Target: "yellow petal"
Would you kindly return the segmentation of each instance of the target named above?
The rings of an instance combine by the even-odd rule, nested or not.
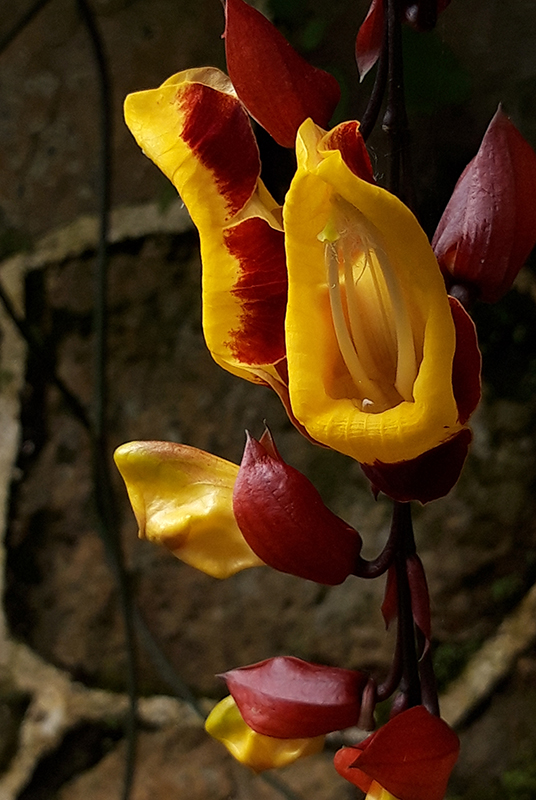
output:
[[[461,427],[452,387],[452,364],[455,347],[455,331],[443,281],[429,242],[413,214],[392,194],[357,177],[346,165],[339,150],[328,150],[323,132],[310,119],[301,126],[297,143],[298,168],[285,202],[284,215],[289,286],[286,328],[290,399],[294,414],[313,438],[366,464],[377,460],[388,463],[412,459],[454,435]]]
[[[214,577],[225,578],[243,569],[263,564],[244,539],[236,523],[232,508],[233,487],[238,473],[238,466],[212,455],[188,446],[165,442],[131,442],[118,447],[114,456],[116,464],[125,482],[134,513],[139,526],[139,536],[165,546],[184,562]]]
[[[306,739],[279,739],[256,733],[244,721],[232,696],[228,696],[215,706],[206,721],[205,728],[212,737],[223,743],[232,755],[240,762],[259,772],[269,769],[284,767],[300,758],[320,752],[324,744],[324,736]]]
[[[365,800],[397,800],[397,798],[375,781],[373,781],[366,796]]]
[[[275,366],[284,356],[284,318],[286,299],[286,270],[280,209],[260,180],[260,163],[257,145],[247,114],[226,75],[214,68],[191,69],[174,75],[158,88],[129,95],[124,106],[125,120],[139,145],[173,183],[179,192],[199,232],[203,267],[203,328],[208,348],[216,362],[232,373],[257,383],[281,382]],[[251,275],[253,271],[258,275],[268,301],[257,293]]]

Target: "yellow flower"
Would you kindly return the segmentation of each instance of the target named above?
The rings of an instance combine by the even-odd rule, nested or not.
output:
[[[286,321],[286,337],[290,398],[293,412],[313,438],[364,463],[409,461],[444,441],[461,429],[452,384],[452,366],[456,340],[455,329],[443,281],[426,235],[409,209],[391,193],[357,176],[346,164],[340,149],[330,149],[330,136],[308,119],[299,130],[297,144],[298,168],[284,203],[284,219],[289,287]]]
[[[238,466],[212,455],[188,446],[165,442],[132,442],[120,446],[115,453],[116,464],[125,482],[133,510],[138,523],[140,537],[164,545],[184,562],[214,577],[225,578],[243,569],[263,564],[246,542],[236,523],[232,508],[232,496],[238,470]]]
[[[211,736],[221,742],[238,761],[258,772],[274,768],[280,768],[292,763],[300,758],[320,752],[323,748],[324,736],[298,739],[281,739],[257,733],[250,728],[244,721],[232,696],[230,695],[215,706],[206,721],[205,728]]]

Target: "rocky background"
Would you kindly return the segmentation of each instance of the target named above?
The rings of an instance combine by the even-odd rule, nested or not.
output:
[[[95,522],[88,436],[5,316],[0,345],[1,494],[6,516],[2,571],[4,614],[0,621],[0,800],[54,800],[120,798],[123,778],[126,652],[118,585]],[[374,501],[357,465],[345,458],[311,446],[292,429],[273,394],[229,376],[212,362],[201,337],[199,300],[200,270],[196,234],[165,180],[141,154],[121,121],[121,100],[128,91],[155,86],[176,70],[208,63],[223,67],[222,12],[217,0],[94,0],[92,7],[103,38],[113,80],[113,205],[110,289],[110,447],[133,438],[180,440],[238,462],[247,428],[258,434],[266,418],[286,459],[311,477],[329,505],[362,532],[368,556],[379,550],[389,528],[389,502]],[[498,307],[476,309],[484,356],[485,398],[474,420],[475,442],[460,484],[447,499],[415,511],[416,532],[432,591],[436,661],[447,719],[457,725],[464,743],[451,798],[536,798],[536,537],[534,484],[536,476],[536,283],[528,267],[509,296]],[[93,365],[91,323],[96,234],[99,99],[90,42],[73,0],[50,0],[0,55],[0,279],[20,312],[45,344],[60,376],[87,408],[91,401]],[[163,655],[205,708],[223,693],[216,672],[282,653],[383,674],[388,667],[392,643],[379,614],[383,585],[353,581],[329,589],[260,568],[221,583],[199,574],[153,546],[140,541],[119,480],[115,482],[122,509],[120,530],[136,606]],[[424,224],[431,232],[456,178],[473,154],[499,100],[531,143],[536,146],[536,9],[531,1],[453,0],[436,33],[419,38],[407,34],[408,89],[418,190]],[[281,791],[234,764],[219,745],[206,739],[195,712],[177,697],[177,682],[152,657],[145,637],[138,641],[140,724],[134,799],[187,797],[191,800],[282,797]],[[369,85],[358,87],[352,62],[353,38],[368,3],[273,0],[269,8],[290,38],[316,63],[335,71],[344,88],[340,119],[360,114]],[[289,767],[283,777],[299,796],[325,800],[356,797],[355,791],[334,773],[329,752]],[[264,144],[267,178],[278,189],[282,156]],[[3,11],[0,40],[31,5],[20,2]],[[371,144],[378,172],[382,172],[385,144],[378,136]]]

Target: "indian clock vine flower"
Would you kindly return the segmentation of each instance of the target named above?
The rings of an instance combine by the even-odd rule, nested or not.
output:
[[[338,585],[359,568],[362,542],[358,532],[328,509],[309,480],[281,459],[270,436],[266,433],[258,442],[249,436],[240,468],[232,463],[195,448],[168,442],[133,442],[122,445],[115,452],[116,464],[124,480],[138,524],[140,537],[163,545],[181,560],[213,577],[224,578],[244,569],[265,564],[275,569],[327,585]]]
[[[125,102],[125,117],[139,144],[176,185],[200,232],[203,267],[203,326],[208,347],[217,362],[236,375],[272,386],[280,394],[291,419],[309,438],[347,454],[369,467],[409,462],[463,432],[467,415],[460,413],[460,392],[454,393],[453,375],[459,320],[453,318],[435,256],[414,216],[395,196],[375,185],[357,123],[343,123],[328,134],[311,120],[302,124],[297,139],[298,166],[282,212],[263,186],[255,141],[244,110],[227,78],[215,69],[188,70],[169,79],[158,89],[130,95]],[[457,356],[457,361],[476,363],[476,335]],[[467,436],[458,439],[457,455],[467,452]],[[472,410],[478,401],[479,388],[464,405]]]

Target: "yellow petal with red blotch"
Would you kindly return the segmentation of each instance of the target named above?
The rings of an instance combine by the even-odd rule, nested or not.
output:
[[[238,473],[238,466],[195,448],[173,442],[130,442],[119,447],[114,454],[116,464],[125,482],[133,510],[138,523],[140,537],[165,546],[184,562],[214,577],[225,578],[243,569],[263,564],[246,543],[235,521],[232,506],[233,487]]]
[[[228,750],[239,762],[250,767],[257,773],[268,769],[284,767],[300,758],[320,752],[324,744],[324,736],[295,739],[280,739],[257,733],[250,728],[244,721],[232,696],[229,696],[216,705],[206,720],[205,728],[212,737],[223,743]]]
[[[364,463],[405,461],[414,458],[448,439],[461,429],[452,384],[452,366],[455,347],[455,330],[442,277],[429,243],[413,214],[391,193],[360,178],[346,165],[340,150],[327,148],[334,140],[309,120],[301,126],[297,143],[298,168],[285,202],[284,215],[289,286],[286,328],[290,399],[294,414],[313,438]]]
[[[280,209],[260,180],[260,164],[257,144],[246,112],[227,77],[216,68],[186,70],[173,76],[157,89],[131,94],[125,100],[125,119],[137,142],[177,188],[199,232],[203,267],[203,328],[208,348],[217,363],[238,376],[261,383],[280,380],[274,365],[285,356],[284,323],[287,289],[284,243]]]

